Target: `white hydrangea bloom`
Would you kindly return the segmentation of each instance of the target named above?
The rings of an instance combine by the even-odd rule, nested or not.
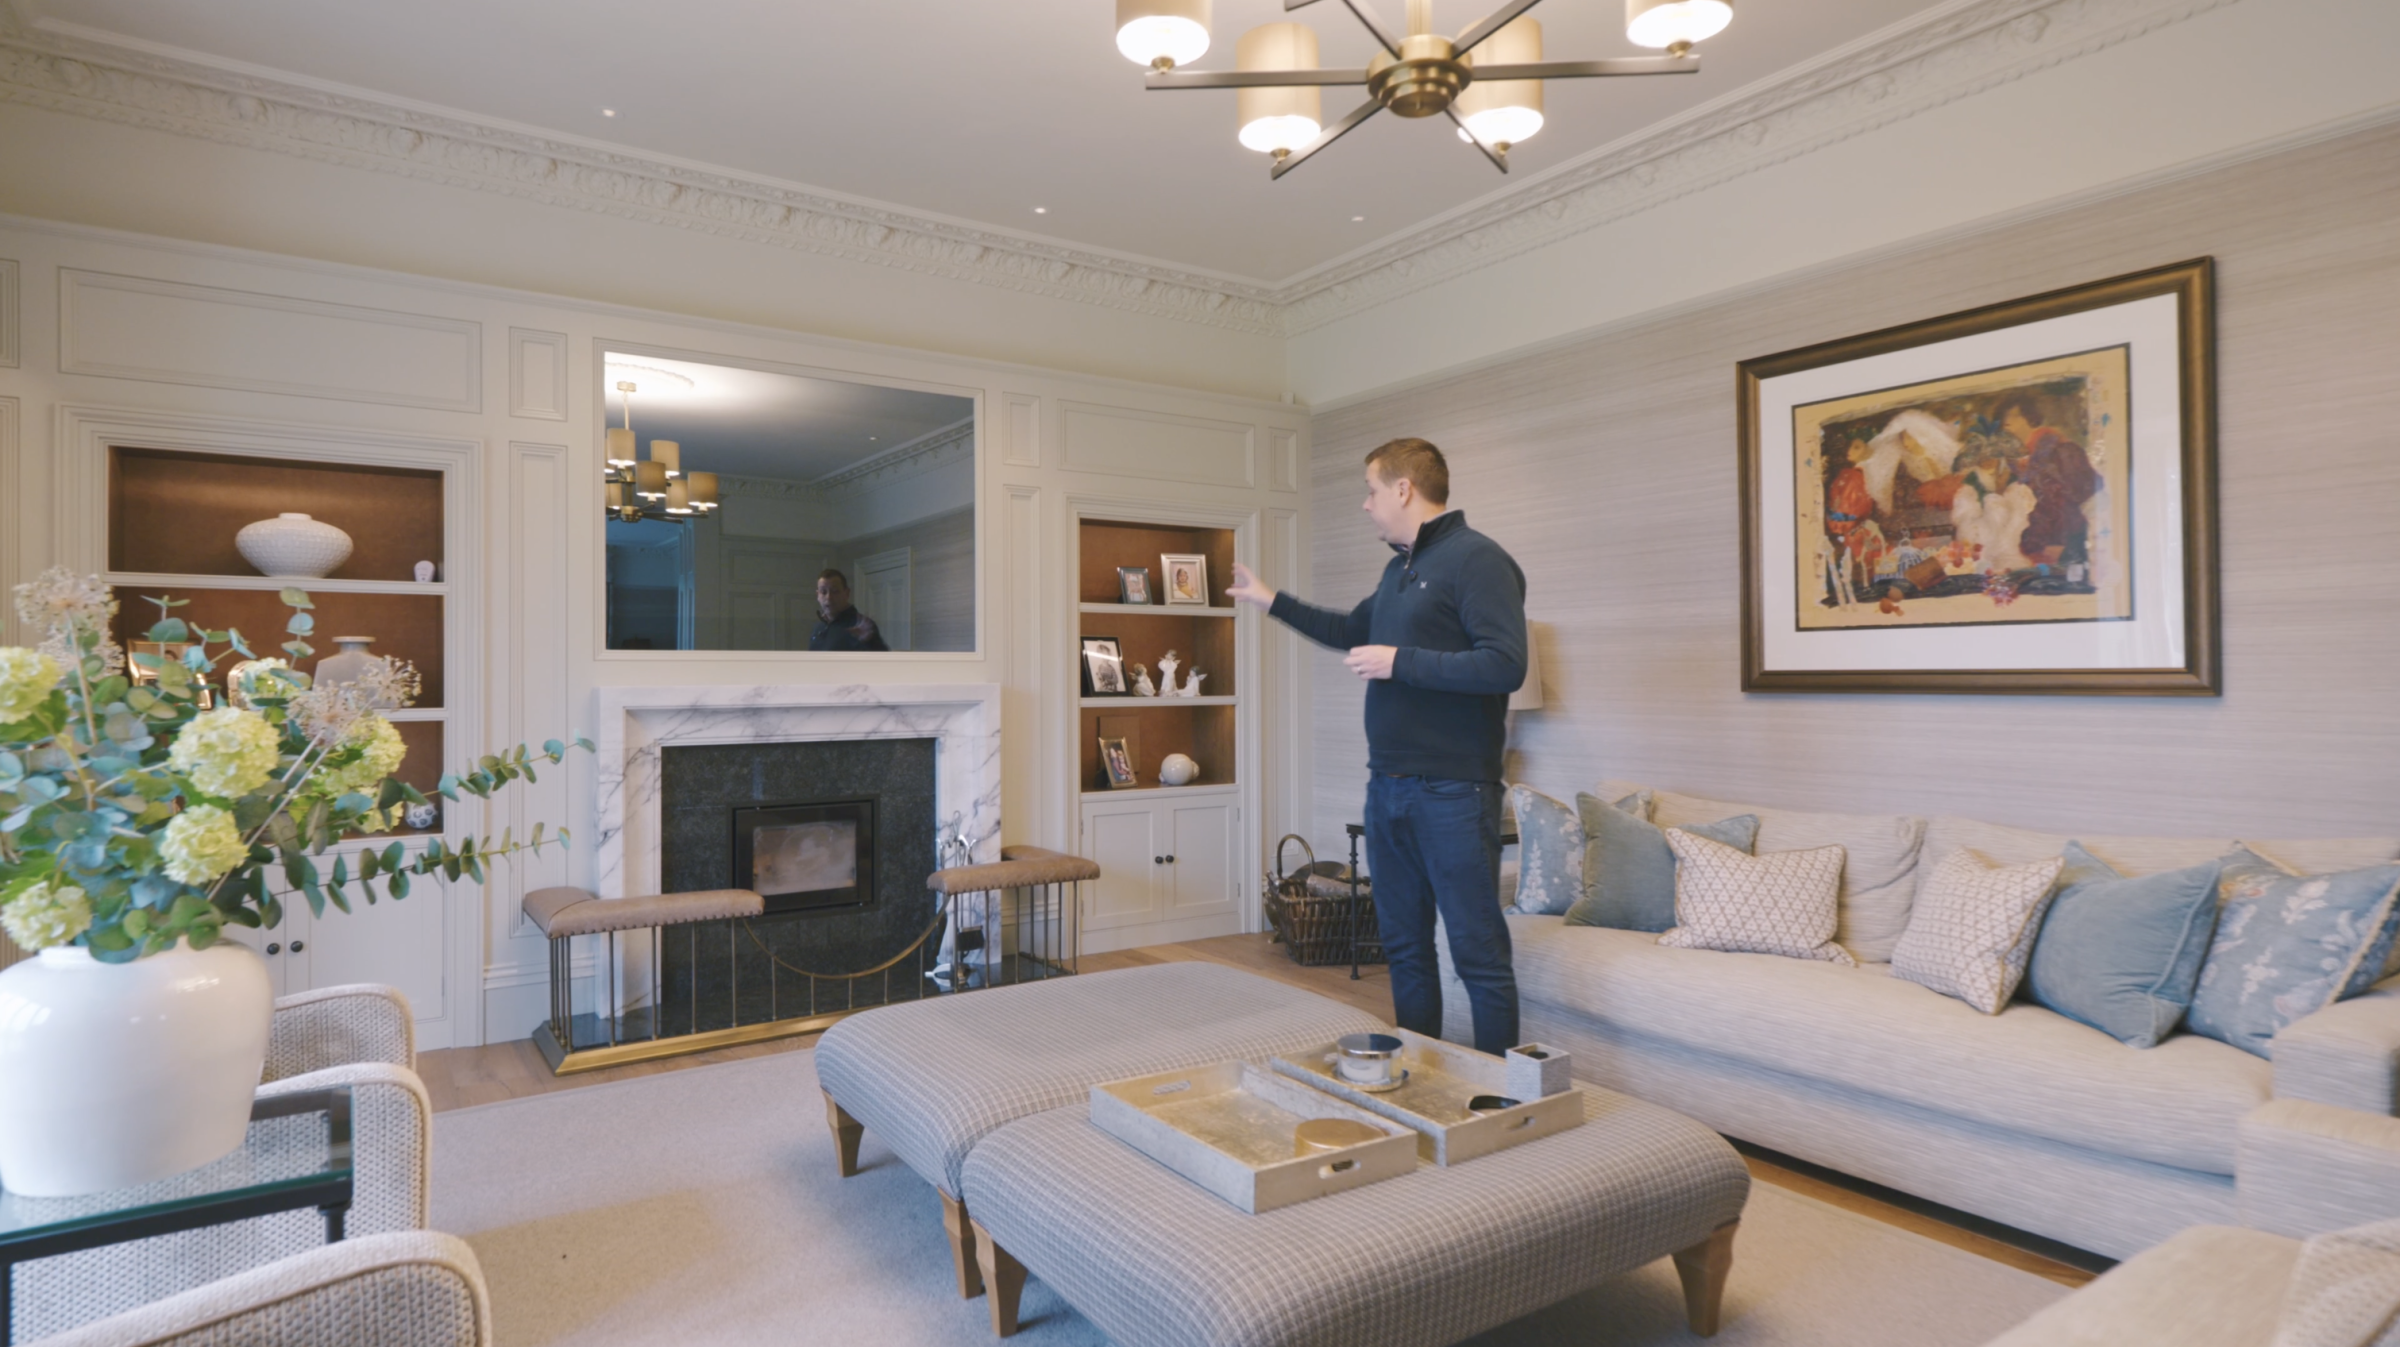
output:
[[[226,798],[243,797],[265,785],[280,766],[279,736],[276,729],[255,712],[227,707],[202,713],[180,730],[169,753],[169,764],[206,794]]]
[[[81,888],[46,880],[31,887],[0,909],[0,926],[20,948],[30,952],[71,942],[90,927],[92,916],[89,902]]]
[[[54,660],[40,651],[18,647],[0,648],[0,723],[21,720],[39,706],[60,681],[63,672]]]
[[[220,807],[201,805],[185,809],[167,824],[160,842],[160,852],[165,861],[167,874],[178,882],[197,886],[211,883],[245,859],[248,850],[230,813]]]
[[[380,715],[370,713],[358,717],[344,734],[342,749],[357,748],[363,751],[357,762],[319,769],[307,786],[307,793],[328,798],[355,791],[370,793],[402,763],[407,747],[393,724]]]

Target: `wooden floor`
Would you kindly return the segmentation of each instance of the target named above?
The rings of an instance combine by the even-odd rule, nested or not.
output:
[[[2091,1281],[2101,1263],[2047,1242],[1780,1156],[1743,1147],[1753,1177],[2071,1287]],[[553,1076],[529,1039],[471,1048],[435,1050],[420,1054],[418,1068],[437,1112],[451,1109],[812,1047],[816,1034],[559,1077]],[[1316,992],[1388,1019],[1391,1011],[1388,980],[1382,967],[1369,967],[1353,982],[1348,966],[1301,969],[1263,935],[1240,935],[1083,956],[1079,970],[1086,973],[1176,961],[1206,961],[1236,967]]]

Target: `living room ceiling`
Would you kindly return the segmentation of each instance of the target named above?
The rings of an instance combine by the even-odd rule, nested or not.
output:
[[[1732,28],[1705,46],[1702,72],[1686,78],[1552,81],[1544,131],[1511,152],[1513,173],[1504,180],[1442,120],[1379,116],[1279,182],[1268,181],[1268,159],[1238,146],[1229,91],[1153,93],[1114,48],[1110,0],[1022,0],[1006,5],[920,0],[841,5],[705,0],[669,7],[618,0],[418,0],[406,5],[333,5],[311,0],[9,0],[20,23],[58,35],[142,47],[638,152],[732,170],[961,221],[1261,283],[1284,283],[1911,16],[1956,0],[1740,0]],[[1536,10],[1553,60],[1645,54],[1624,39],[1622,0],[1549,0]],[[1285,17],[1279,0],[1216,0],[1212,49],[1194,69],[1228,69],[1241,32]],[[1325,66],[1363,65],[1372,41],[1335,0],[1295,14],[1319,32]],[[1455,33],[1497,0],[1435,0],[1435,27]],[[1329,89],[1324,119],[1337,120],[1364,92]],[[1389,26],[1400,22],[1400,0],[1367,0]]]

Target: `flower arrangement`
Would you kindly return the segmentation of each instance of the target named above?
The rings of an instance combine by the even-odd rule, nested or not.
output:
[[[185,943],[198,950],[217,942],[226,925],[275,926],[283,916],[278,892],[299,893],[319,915],[328,903],[348,912],[352,894],[406,898],[412,875],[485,880],[487,862],[569,837],[537,826],[529,839],[427,839],[413,851],[399,840],[319,863],[344,838],[386,831],[426,795],[393,777],[407,749],[383,711],[411,705],[421,684],[409,664],[384,657],[354,681],[320,688],[282,659],[256,659],[238,631],[197,629],[171,613],[186,602],[163,598],[148,640],[183,646],[181,658],[124,653],[109,632],[117,601],[101,580],[56,568],[15,590],[18,616],[44,638],[38,648],[0,647],[0,927],[26,951],[76,943],[101,962],[122,963]],[[463,792],[483,798],[516,779],[534,780],[535,762],[561,763],[569,746],[553,739],[536,752],[523,745],[481,759],[471,772],[441,776],[436,793],[455,803]],[[293,662],[309,657],[313,602],[304,591],[286,588],[281,597],[292,610],[283,651]],[[244,657],[238,704],[213,707],[204,677],[228,654]]]

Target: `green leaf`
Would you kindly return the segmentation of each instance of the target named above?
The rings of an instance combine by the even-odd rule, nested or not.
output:
[[[187,624],[180,618],[167,617],[149,627],[146,639],[157,642],[183,642],[189,640],[189,630]]]
[[[286,623],[286,631],[295,636],[304,637],[313,633],[314,625],[313,616],[305,612],[296,612]]]
[[[410,882],[408,872],[404,870],[394,870],[390,872],[388,886],[391,897],[397,900],[405,899],[409,894]]]
[[[296,587],[285,587],[279,591],[280,601],[288,607],[303,610],[313,608],[313,601],[307,592]]]

